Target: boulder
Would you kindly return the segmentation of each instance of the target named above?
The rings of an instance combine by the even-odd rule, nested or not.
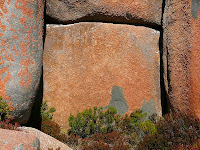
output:
[[[43,0],[1,0],[0,3],[0,68],[0,97],[1,95],[4,101],[5,99],[13,110],[14,121],[16,121],[22,124],[26,123],[28,121],[31,111],[32,105],[34,101],[40,79],[42,66],[43,40],[43,15],[44,5]]]
[[[55,150],[71,150],[71,148],[70,148],[65,144],[50,136],[36,129],[29,127],[22,127],[18,128],[25,132],[37,136],[40,141],[40,150],[46,150],[50,149]]]
[[[176,112],[187,113],[194,113],[200,117],[200,55],[200,19],[199,8],[200,4],[199,0],[166,0],[164,15],[164,20],[163,24],[164,32],[164,53],[165,79],[165,84],[167,91],[170,109]]]
[[[65,23],[71,21],[92,21],[115,22],[119,23],[120,22],[131,24],[132,23],[156,25],[160,25],[161,23],[162,7],[162,0],[107,0],[47,0],[46,3],[47,17],[48,15],[51,19],[47,19],[48,23],[52,23],[52,22],[56,23],[58,22]]]
[[[60,125],[65,128],[68,124],[68,118],[70,113],[75,114],[84,110],[95,106],[107,108],[108,106],[113,105],[117,108],[120,114],[128,113],[140,108],[144,105],[148,105],[150,101],[151,112],[161,115],[160,82],[160,73],[159,38],[159,31],[144,27],[125,25],[120,25],[104,23],[76,23],[78,24],[66,25],[47,25],[47,29],[45,43],[45,47],[43,59],[44,83],[44,93],[43,100],[47,100],[49,106],[57,108],[54,114],[54,120]]]
[[[1,150],[12,150],[10,149],[19,150],[40,150],[40,142],[38,138],[35,135],[28,133],[20,131],[10,130],[4,129],[0,129],[0,146]]]

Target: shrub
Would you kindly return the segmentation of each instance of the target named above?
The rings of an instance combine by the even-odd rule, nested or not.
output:
[[[108,133],[113,131],[114,130],[115,122],[114,116],[116,115],[117,111],[113,106],[111,106],[105,111],[101,110],[103,109],[101,108],[94,107],[92,111],[92,109],[87,109],[84,111],[80,113],[79,112],[75,118],[71,113],[68,120],[70,129],[68,131],[69,134],[72,134],[81,136],[82,138],[91,136],[92,135],[95,133]]]
[[[2,121],[9,118],[10,114],[11,114],[11,110],[7,103],[5,102],[7,101],[3,101],[1,95],[0,97],[0,121]]]
[[[131,147],[130,146],[127,141],[128,141],[126,137],[122,132],[118,131],[113,131],[113,132],[105,134],[100,133],[96,133],[89,138],[85,138],[80,141],[81,147],[82,145],[81,149],[89,149],[93,150],[98,149],[102,150],[107,149],[112,150],[116,150],[120,149],[125,150],[125,149],[127,150]]]
[[[51,119],[44,117],[42,118],[41,131],[55,138],[58,138],[60,135],[60,131],[61,131],[60,127],[56,122],[51,120]]]
[[[53,113],[57,110],[53,107],[51,107],[49,108],[47,104],[47,101],[45,101],[42,103],[41,110],[41,114],[42,118],[49,118],[51,121],[53,118]]]
[[[188,116],[189,115],[182,114],[178,113],[180,114],[173,114],[175,115],[170,114],[165,116],[164,119],[160,120],[157,124],[157,133],[150,135],[146,135],[142,141],[138,144],[138,149],[182,149],[187,149],[192,147],[196,147],[200,148],[198,143],[200,138],[200,120],[196,118],[192,115]]]
[[[0,121],[0,128],[4,129],[15,130],[19,131],[21,130],[17,128],[20,127],[20,124],[16,122],[14,125],[10,123],[10,120],[3,120],[5,121]]]
[[[7,103],[5,102],[7,101],[3,101],[1,95],[0,98],[0,128],[4,129],[15,130],[19,131],[20,129],[17,128],[20,127],[20,124],[16,122],[15,123],[13,126],[12,122],[11,124],[9,119],[11,118],[10,114],[11,116],[11,110]]]
[[[85,148],[90,148],[94,144],[98,144],[98,142],[104,142],[105,144],[109,144],[113,145],[110,148],[120,149],[120,147],[126,149],[129,147],[136,145],[144,136],[148,134],[151,135],[155,134],[157,131],[156,125],[152,121],[147,119],[147,114],[142,112],[143,111],[139,110],[128,115],[127,114],[123,116],[117,115],[117,110],[113,106],[108,108],[108,109],[104,111],[100,108],[94,107],[92,111],[92,109],[87,109],[83,112],[79,113],[75,117],[71,114],[69,118],[69,124],[70,128],[68,131],[69,136],[71,134],[75,136],[79,136],[82,138],[86,138],[89,140],[84,140],[83,144]],[[156,117],[151,116],[153,117],[151,119],[155,121]],[[97,141],[95,142],[90,142],[92,141]]]
[[[95,141],[90,142],[92,143],[88,143],[90,144],[82,149],[83,150],[110,150],[110,149],[109,145],[105,143],[102,141],[97,141],[99,142]]]
[[[157,129],[155,123],[154,123],[150,120],[148,120],[147,115],[147,114],[142,112],[141,110],[136,110],[138,111],[133,112],[129,115],[124,115],[121,119],[121,123],[119,120],[118,127],[119,125],[118,129],[120,129],[127,135],[129,139],[129,143],[132,145],[134,145],[138,143],[146,134],[151,135],[157,132]]]

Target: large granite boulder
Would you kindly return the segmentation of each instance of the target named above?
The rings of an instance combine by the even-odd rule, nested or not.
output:
[[[54,22],[58,22],[81,21],[94,21],[115,22],[120,23],[118,22],[131,23],[136,23],[148,25],[160,25],[161,23],[162,9],[162,0],[107,0],[47,0],[46,2],[47,12],[47,16],[51,17],[51,19],[46,21],[50,23]]]
[[[31,108],[34,101],[40,78],[41,74],[42,64],[43,42],[43,13],[44,5],[43,0],[1,0],[0,3],[0,76],[0,96],[2,96],[3,100],[6,100],[13,109],[14,120],[19,122],[22,124],[27,122],[29,118],[31,112]]]
[[[33,134],[25,132],[12,130],[2,129],[0,129],[0,149],[3,150],[40,150],[40,140]]]
[[[126,25],[121,25],[101,23],[76,23],[78,24],[66,25],[47,25],[47,31],[45,43],[45,47],[43,60],[44,70],[44,95],[43,99],[48,101],[48,105],[56,108],[56,112],[54,114],[55,121],[63,127],[67,127],[68,118],[70,113],[75,114],[87,108],[95,106],[101,106],[105,108],[111,105],[115,106],[120,114],[134,111],[140,108],[144,105],[149,105],[142,107],[149,110],[153,113],[161,114],[160,83],[160,64],[159,47],[158,43],[159,39],[159,32],[150,28]]]
[[[71,150],[71,148],[70,148],[65,144],[50,136],[36,129],[28,127],[22,127],[18,128],[25,132],[37,136],[40,142],[40,150],[46,150],[50,149],[55,150]]]
[[[164,53],[165,75],[165,84],[167,91],[169,102],[170,108],[174,111],[178,111],[184,113],[194,113],[200,117],[200,43],[200,15],[199,11],[200,1],[198,0],[166,0],[166,3],[164,15]]]

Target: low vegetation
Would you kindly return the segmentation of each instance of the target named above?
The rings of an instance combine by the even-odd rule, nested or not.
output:
[[[101,108],[94,107],[93,109],[87,109],[79,113],[75,116],[71,114],[68,119],[69,123],[69,129],[67,133],[62,132],[60,126],[56,122],[52,121],[54,111],[49,110],[56,110],[53,108],[48,108],[45,101],[45,110],[41,111],[43,116],[42,127],[42,131],[54,137],[64,143],[68,144],[71,148],[75,149],[88,150],[126,150],[130,149],[143,150],[153,150],[157,149],[166,150],[181,150],[185,149],[192,150],[200,149],[200,120],[193,116],[189,116],[181,114],[169,114],[163,117],[158,117],[155,113],[147,119],[147,114],[139,110],[123,116],[118,115],[117,110],[113,107],[109,107],[106,111]]]
[[[41,110],[42,121],[41,130],[47,134],[52,136],[60,141],[69,145],[72,149],[89,150],[126,150],[130,149],[143,150],[153,150],[157,149],[164,150],[195,150],[200,149],[200,120],[193,115],[177,114],[168,114],[163,117],[159,117],[155,114],[147,118],[147,114],[139,110],[135,111],[128,115],[121,116],[117,114],[117,110],[112,106],[105,110],[96,107],[87,109],[79,113],[75,116],[71,114],[68,119],[69,123],[69,128],[68,132],[62,132],[60,127],[53,119],[53,113],[57,110],[53,107],[48,107],[46,100],[42,105]],[[16,122],[15,125],[11,124],[9,120],[11,112],[11,110],[6,102],[0,97],[0,128],[6,129],[17,130],[20,125]]]
[[[0,128],[5,129],[15,130],[19,130],[18,127],[20,127],[20,124],[16,122],[15,123],[15,124],[10,123],[11,115],[12,110],[10,108],[6,102],[7,101],[3,101],[1,95],[0,98]]]

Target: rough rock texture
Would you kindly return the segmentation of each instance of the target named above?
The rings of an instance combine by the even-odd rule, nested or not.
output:
[[[165,83],[171,108],[174,111],[178,111],[186,113],[192,111],[196,113],[200,117],[200,71],[200,22],[199,7],[200,1],[196,0],[166,0],[166,5],[164,15],[164,52],[165,74]]]
[[[0,94],[9,104],[11,106],[15,109],[13,113],[15,117],[15,121],[22,123],[26,123],[30,117],[31,108],[35,98],[35,94],[37,90],[41,74],[42,59],[43,47],[43,38],[42,40],[43,32],[43,11],[44,7],[43,0],[1,0],[0,3],[0,76]]]
[[[71,148],[70,148],[65,144],[48,135],[36,129],[28,127],[23,127],[19,128],[21,129],[25,132],[32,134],[33,134],[38,137],[38,138],[40,141],[40,150],[48,150],[49,147],[49,149],[58,150],[56,149],[63,150],[71,150]]]
[[[160,61],[158,44],[159,32],[150,28],[124,25],[120,25],[101,23],[77,23],[79,24],[67,25],[47,25],[47,31],[43,61],[44,69],[44,95],[43,99],[48,101],[48,105],[57,108],[54,117],[55,121],[63,127],[67,127],[67,121],[70,113],[75,114],[89,107],[98,106],[108,106],[109,104],[113,104],[122,109],[120,112],[131,112],[141,107],[145,99],[148,103],[152,99],[154,102],[154,108],[159,115],[161,115],[160,84],[159,67]]]
[[[35,135],[28,133],[25,132],[12,130],[0,129],[0,149],[3,150],[40,150],[40,142],[39,140]]]
[[[121,22],[131,23],[154,24],[160,25],[161,23],[162,7],[162,0],[107,0],[47,0],[46,7],[47,5],[47,15],[54,19],[61,22],[65,22],[79,19],[82,21],[92,21],[90,20],[96,21]],[[51,23],[52,20],[48,22]]]

